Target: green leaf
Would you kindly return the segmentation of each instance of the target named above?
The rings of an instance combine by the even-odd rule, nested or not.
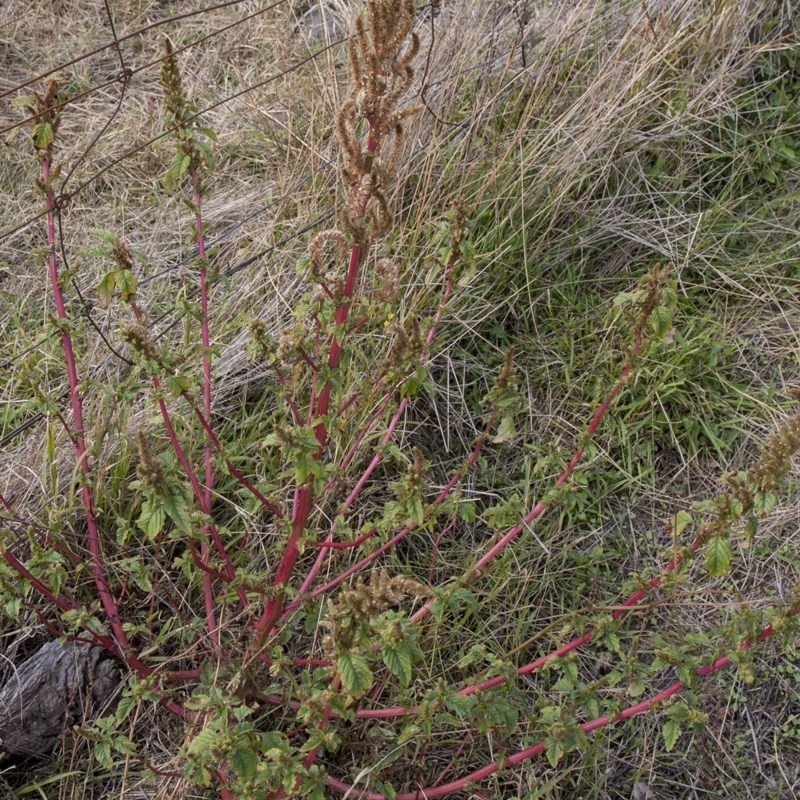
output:
[[[203,756],[207,755],[218,736],[216,729],[211,725],[199,733],[187,746],[187,751],[188,755]]]
[[[564,752],[563,746],[560,740],[554,737],[547,737],[545,740],[545,750],[546,756],[552,767],[556,767]]]
[[[490,719],[493,724],[500,729],[502,735],[506,738],[510,737],[516,729],[518,722],[518,710],[508,699],[500,695],[496,695],[492,699],[490,704],[486,707],[485,718]]]
[[[260,737],[259,746],[261,752],[266,754],[270,750],[275,751],[278,755],[289,747],[289,743],[286,737],[283,733],[276,731],[268,731],[262,733]]]
[[[477,700],[475,694],[466,695],[454,693],[445,698],[445,705],[448,709],[462,718],[472,720],[475,711]]]
[[[601,715],[600,706],[596,697],[586,697],[582,702],[582,708],[586,715],[591,719],[596,719]]]
[[[117,270],[111,270],[102,277],[99,283],[96,290],[100,307],[104,309],[108,308],[112,302],[117,283]]]
[[[659,306],[652,310],[650,323],[654,332],[659,339],[663,339],[670,332],[672,321],[672,315],[669,309],[663,306]]]
[[[181,396],[184,392],[189,390],[191,386],[189,379],[186,376],[178,374],[179,375],[168,375],[166,382],[166,386],[171,395],[176,397]]]
[[[509,441],[515,438],[516,434],[516,430],[513,416],[509,415],[504,415],[501,420],[496,434],[493,439],[493,443],[500,443]]]
[[[623,671],[616,669],[608,673],[605,678],[607,685],[610,687],[616,686],[625,677]]]
[[[195,146],[202,155],[204,163],[213,168],[215,165],[213,152],[211,147],[207,142],[200,140],[195,140]]]
[[[662,729],[662,734],[664,739],[666,751],[671,752],[675,745],[681,733],[681,729],[677,721],[673,719],[669,719],[664,722]]]
[[[463,270],[458,279],[458,286],[462,288],[469,286],[472,282],[477,274],[477,269],[473,263]],[[448,264],[450,255],[448,251],[447,255],[448,259],[443,263]]]
[[[778,501],[776,493],[759,491],[754,494],[753,503],[753,510],[758,517],[763,517],[771,513],[777,505]]]
[[[112,766],[111,749],[110,742],[103,740],[104,741],[97,742],[94,747],[94,755],[97,762],[100,766],[106,769],[110,769]]]
[[[341,745],[341,738],[336,732],[329,728],[322,729],[314,728],[308,734],[308,738],[300,748],[300,752],[310,752],[320,747],[322,747],[330,753],[335,752]]]
[[[177,529],[186,534],[191,533],[191,520],[188,511],[188,505],[184,496],[178,495],[174,495],[163,499],[163,508],[175,525]]]
[[[136,744],[129,738],[118,731],[114,736],[113,743],[114,750],[119,753],[125,755],[135,755],[137,752]]]
[[[211,774],[208,768],[203,765],[194,765],[192,771],[192,778],[195,782],[204,787],[210,787],[212,782]]]
[[[576,688],[576,683],[570,676],[564,675],[552,687],[553,691],[564,693],[568,693]]]
[[[34,128],[33,134],[34,144],[36,149],[43,150],[50,146],[54,140],[54,134],[51,124],[44,122],[39,122]]]
[[[420,726],[412,723],[404,725],[397,737],[397,744],[402,745],[418,736],[423,730]],[[396,760],[397,756],[402,755],[402,748],[398,748],[390,754],[391,760]],[[385,758],[382,761],[382,765],[388,762]],[[389,732],[388,736],[390,737],[394,735],[390,732]]]
[[[628,292],[622,292],[617,295],[613,300],[613,307],[620,307],[631,304],[634,302],[635,297],[634,293]]]
[[[603,640],[606,647],[611,651],[616,653],[620,652],[620,641],[619,637],[615,631],[609,630],[604,635]]]
[[[408,378],[404,383],[401,389],[402,396],[411,398],[415,397],[420,386],[420,379],[415,375]]]
[[[35,99],[31,96],[19,96],[11,101],[10,104],[11,109],[15,110],[33,108],[35,105]]]
[[[149,594],[153,591],[151,579],[147,569],[140,560],[136,562],[136,564],[131,566],[130,573],[131,581],[141,590]]]
[[[684,685],[691,686],[696,677],[696,671],[697,667],[695,659],[689,659],[687,662],[675,665],[676,676]]]
[[[459,587],[452,592],[449,599],[449,606],[453,611],[462,613],[466,611],[475,609],[477,605],[477,599],[475,594],[469,589],[465,587]]]
[[[142,510],[136,524],[150,540],[154,539],[163,529],[166,517],[166,513],[161,501],[155,498],[147,498],[142,505]]]
[[[646,687],[642,679],[638,677],[633,677],[630,681],[627,691],[627,696],[634,698],[641,696],[645,692]]]
[[[278,447],[284,444],[284,440],[275,433],[271,433],[262,441],[261,446],[265,448],[272,447]]]
[[[115,713],[115,717],[118,722],[122,722],[128,717],[132,710],[136,707],[138,700],[130,695],[123,695],[118,702]]]
[[[240,778],[244,780],[250,780],[256,776],[259,758],[251,748],[244,745],[238,745],[228,754],[227,759],[229,765]]]
[[[672,528],[673,535],[678,536],[684,531],[687,526],[693,522],[693,518],[691,514],[685,510],[681,510],[674,517]]]
[[[399,679],[402,686],[404,687],[408,686],[411,680],[412,672],[411,668],[412,664],[412,654],[405,642],[400,642],[397,646],[393,647],[385,644],[382,648],[382,657],[385,664],[392,673]]]
[[[168,174],[170,174],[176,182],[185,175],[189,168],[191,161],[190,156],[182,153],[183,152],[178,152],[173,157],[169,165]]]
[[[730,544],[724,537],[718,536],[714,536],[709,539],[705,546],[705,564],[706,570],[711,577],[719,577],[728,573],[731,567],[732,551]]]
[[[92,244],[80,249],[81,256],[82,255],[90,256],[100,258],[112,258],[112,252],[106,247],[99,244]]]
[[[301,486],[305,484],[310,473],[312,473],[313,464],[312,463],[313,459],[306,453],[298,453],[295,465],[295,481],[296,485]]]
[[[121,270],[117,273],[116,284],[120,291],[122,300],[126,302],[130,301],[135,296],[137,289],[137,279],[134,273],[129,270]]]
[[[458,502],[458,514],[462,521],[469,523],[473,523],[475,520],[477,515],[475,505],[473,502],[462,499],[461,498]]]
[[[408,499],[407,506],[407,510],[410,520],[414,525],[421,526],[424,524],[424,510],[421,498],[417,496],[413,496]]]
[[[110,244],[115,244],[117,240],[117,236],[112,231],[105,229],[92,229],[92,234],[98,238]]]
[[[345,653],[340,655],[337,661],[338,672],[342,680],[342,684],[346,691],[354,697],[363,696],[371,687],[373,683],[373,676],[365,658],[361,654],[351,653]]]

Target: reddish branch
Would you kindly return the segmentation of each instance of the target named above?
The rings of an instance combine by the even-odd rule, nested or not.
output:
[[[45,192],[49,276],[56,310],[56,316],[60,323],[61,341],[68,377],[70,400],[73,416],[71,433],[76,456],[77,467],[81,477],[81,495],[85,513],[92,576],[119,652],[126,661],[134,657],[124,630],[116,601],[109,587],[104,562],[100,531],[96,514],[93,487],[93,477],[86,444],[82,402],[77,367],[63,293],[61,286],[56,249],[56,206],[54,193],[50,183],[51,162],[49,150],[40,150],[41,174]]]
[[[486,778],[504,769],[527,760],[541,754],[546,749],[546,742],[544,740],[500,760],[496,760],[458,779],[445,784],[437,784],[426,787],[420,787],[412,792],[393,794],[394,800],[415,800],[442,797],[467,790],[470,785]],[[593,731],[652,710],[659,704],[687,688],[686,684],[677,679],[664,689],[646,699],[628,707],[611,716],[603,715],[578,726],[585,734]],[[338,779],[328,775],[328,784],[350,797],[363,798],[363,800],[388,800],[386,796],[378,792],[365,791]],[[731,656],[724,656],[711,663],[695,670],[695,675],[701,679],[731,664],[732,660]],[[771,625],[764,628],[756,637],[746,640],[739,645],[737,652],[747,651],[755,644],[766,639],[775,634],[775,629]],[[800,606],[794,606],[787,612],[793,615],[800,611]]]

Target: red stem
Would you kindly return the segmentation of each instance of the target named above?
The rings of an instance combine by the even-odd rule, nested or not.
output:
[[[78,469],[81,476],[81,492],[87,526],[87,534],[91,565],[91,573],[120,654],[128,661],[131,649],[124,630],[117,605],[107,581],[99,527],[94,507],[94,497],[91,482],[92,478],[85,438],[85,430],[77,367],[70,333],[67,327],[67,314],[62,290],[59,281],[58,261],[56,256],[55,201],[53,190],[49,188],[50,176],[49,154],[43,153],[40,158],[43,184],[48,187],[45,193],[49,274],[57,318],[62,321],[61,340],[67,369],[73,420],[72,436]]]
[[[312,485],[296,487],[292,520],[292,529],[279,567],[272,585],[278,590],[277,595],[268,601],[264,611],[254,625],[256,647],[261,647],[277,621],[282,616],[285,602],[285,589],[291,576],[299,554],[299,542],[307,523],[314,501]],[[329,371],[335,370],[339,365],[342,349],[339,337],[347,320],[361,265],[369,245],[354,241],[351,248],[345,283],[342,292],[342,300],[336,310],[335,319],[336,329],[332,337],[327,363]],[[328,414],[333,386],[330,379],[323,387],[316,399],[315,409],[312,419],[318,419],[314,434],[319,445],[315,458],[321,458],[328,434],[324,418]],[[373,160],[378,148],[378,141],[375,135],[376,120],[370,118],[364,162],[365,173],[371,172]],[[361,203],[357,216],[363,218],[370,198],[368,193]]]
[[[292,574],[299,552],[299,541],[306,527],[313,504],[313,487],[309,485],[296,487],[293,506],[292,529],[280,564],[272,585],[280,592],[268,601],[264,611],[254,625],[256,633],[255,645],[260,648],[283,612],[285,601],[285,589]],[[335,320],[339,329],[346,322],[361,260],[361,247],[356,241],[352,246],[347,276],[343,292],[343,300],[337,309]],[[327,440],[327,431],[323,418],[328,412],[332,389],[332,385],[329,380],[322,389],[316,400],[316,407],[313,417],[320,420],[315,429],[315,435],[319,445],[316,457],[320,457]],[[334,334],[331,344],[328,360],[328,369],[333,370],[338,367],[342,350],[338,337]]]
[[[480,569],[521,532],[525,526],[543,513],[549,505],[541,501],[534,506],[521,523],[512,527],[484,556],[480,558],[466,574],[465,581],[472,582],[478,578]],[[596,410],[585,433],[587,437],[594,433],[613,400],[620,391],[632,368],[641,346],[640,327],[636,333],[632,355],[614,386]],[[515,673],[522,675],[535,671],[552,659],[566,654],[588,642],[596,634],[596,629],[592,629],[568,643],[531,663],[517,669]],[[683,559],[679,556],[672,560],[661,573],[650,581],[647,588],[639,590],[626,599],[612,615],[613,620],[617,619],[643,597],[660,584],[664,577],[675,569]],[[363,711],[361,715],[372,718],[389,718],[414,713],[416,708],[394,707],[382,709]],[[506,677],[497,676],[480,683],[465,687],[458,692],[467,695],[505,683]],[[586,448],[578,447],[569,463],[556,481],[555,486],[562,485],[573,472]],[[431,601],[427,601],[411,618],[416,623],[429,613]],[[454,483],[452,478],[437,499],[439,503],[448,495]],[[339,576],[322,589],[330,588],[342,580],[344,576]],[[367,558],[343,574],[348,575],[364,564]],[[702,541],[699,536],[690,547],[691,551],[696,549]],[[470,464],[478,454],[473,451]],[[313,597],[319,594],[318,589],[309,596]],[[382,547],[375,552],[384,552]],[[484,435],[481,444],[486,440]]]
[[[25,566],[25,565],[16,558],[11,551],[4,547],[2,550],[2,556],[11,567],[41,595],[54,606],[63,612],[74,609],[74,604],[55,594],[41,581],[34,576]]]
[[[287,584],[293,570],[295,562],[299,554],[298,545],[301,536],[305,528],[312,505],[312,492],[310,486],[295,487],[293,508],[292,529],[279,567],[272,585],[281,592],[267,602],[264,612],[254,624],[254,629],[256,633],[256,646],[260,647],[283,611],[284,601],[283,590]]]
[[[501,760],[495,760],[485,766],[449,783],[422,788],[414,792],[398,793],[394,796],[395,800],[416,800],[420,797],[431,798],[442,797],[458,792],[466,790],[470,784],[486,778],[504,768],[520,763],[540,754],[545,750],[546,742],[541,741]],[[578,726],[586,733],[649,711],[655,706],[683,690],[686,686],[682,681],[674,681],[669,686],[648,698],[626,708],[612,716],[603,715]],[[332,787],[353,797],[362,798],[366,800],[387,800],[385,795],[377,792],[368,792],[329,776],[327,780]],[[731,664],[731,656],[723,656],[711,663],[695,670],[695,675],[703,678]],[[771,624],[764,628],[756,637],[744,641],[737,647],[737,652],[742,652],[751,648],[755,643],[765,640],[776,632]],[[797,614],[800,610],[800,606],[796,605],[789,609],[788,614]]]
[[[498,542],[494,545],[479,559],[474,563],[465,576],[464,580],[470,583],[476,581],[482,569],[487,564],[500,552],[528,525],[542,514],[550,505],[544,501],[539,501],[518,524],[510,528]],[[611,403],[621,390],[633,367],[634,361],[640,348],[640,336],[637,331],[636,341],[631,358],[623,369],[617,381],[601,404],[596,410],[584,435],[587,439],[593,435],[607,411]],[[555,482],[554,487],[562,486],[571,476],[581,459],[585,451],[585,447],[578,447],[567,466]]]
[[[584,435],[588,437],[593,435],[613,400],[621,389],[629,375],[641,347],[641,320],[636,332],[631,357],[621,372],[619,378],[595,412]],[[534,506],[521,523],[511,528],[468,572],[464,579],[476,580],[480,569],[549,506],[541,501]],[[324,586],[310,593],[310,599],[334,587],[392,546],[412,530],[412,525],[402,531],[398,535]],[[517,674],[526,674],[539,668],[553,658],[566,654],[590,640],[595,633],[593,629],[553,652],[517,670]],[[639,590],[628,598],[612,616],[614,620],[660,583],[664,576],[677,567],[682,559],[676,557],[664,570],[661,575],[651,580],[647,589]],[[414,713],[415,708],[395,707],[384,709],[361,711],[358,716],[381,718],[389,718]],[[556,486],[562,485],[571,475],[586,449],[580,446],[556,482]],[[505,677],[499,676],[464,688],[459,693],[470,694],[505,682]],[[463,473],[463,469],[454,475],[435,500],[434,505],[440,504],[450,493]],[[467,468],[474,462],[488,435],[485,430],[468,459]],[[430,605],[428,600],[410,619],[416,622],[429,613]],[[301,595],[287,607],[287,614],[304,601]],[[699,538],[691,546],[694,550],[700,543]]]
[[[392,418],[373,458],[343,503],[343,509],[349,507],[356,498],[366,482],[377,467],[382,459],[381,447],[387,444],[409,403],[409,397],[403,397],[395,413]],[[452,257],[447,266],[448,278],[432,325],[426,336],[426,345],[430,346],[435,336],[437,326],[453,286],[452,273],[454,266],[454,261]],[[419,357],[420,364],[424,364],[427,359],[427,351],[423,349]]]
[[[162,397],[157,397],[157,402],[167,436],[190,484],[201,511],[205,514],[210,514],[210,508],[207,504],[207,494],[201,485],[181,445],[173,426],[167,405]],[[214,523],[208,523],[200,529],[206,538],[211,538],[214,542],[217,550],[224,563],[229,581],[235,577],[235,570]],[[209,633],[217,628],[214,618],[213,591],[208,574],[204,573],[203,579],[204,589],[204,602]],[[132,312],[137,322],[142,324],[143,316],[136,303],[131,303]],[[150,374],[151,382],[156,393],[161,389],[160,380],[156,374]],[[203,560],[207,562],[207,541],[201,541],[201,553]],[[243,607],[247,605],[246,594],[241,590],[237,590]],[[200,422],[205,422],[203,415],[199,410],[195,410]],[[206,424],[205,429],[213,435],[211,428]]]
[[[389,550],[396,544],[416,529],[416,525],[408,525],[383,545],[377,548],[357,563],[342,573],[306,595],[310,587],[311,580],[304,583],[298,596],[287,605],[284,613],[288,614],[294,611],[304,602],[331,590]],[[477,441],[463,468],[457,471],[451,478],[432,503],[433,507],[440,505],[449,495],[468,469],[472,466],[479,456],[488,438],[488,424]],[[318,561],[324,557],[328,551],[324,548],[318,557]],[[429,519],[433,513],[432,509],[424,515],[424,520]],[[374,535],[377,529],[373,528],[369,533]]]
[[[538,658],[534,661],[517,668],[514,674],[525,675],[534,672],[555,658],[564,656],[590,641],[597,634],[597,627],[588,631],[549,653]],[[612,620],[618,620],[625,612],[637,608],[636,603],[655,588],[684,561],[686,557],[677,557],[666,565],[660,574],[649,581],[646,587],[635,592],[619,605],[611,615]],[[356,712],[356,717],[368,719],[388,719],[416,714],[420,707],[397,706],[378,709],[363,709]],[[505,676],[496,676],[478,683],[469,685],[458,690],[458,694],[467,695],[486,690],[505,683],[507,679]],[[695,550],[704,542],[704,537],[698,536],[689,546],[690,552]]]
[[[355,542],[332,543],[333,530],[330,531],[324,542],[313,543],[322,550],[315,560],[299,591],[298,596],[286,610],[287,614],[301,603],[303,595],[309,590],[321,568],[326,557],[331,549],[352,547],[369,539],[378,531],[373,527]],[[322,494],[326,493],[347,466],[375,421],[387,406],[390,399],[390,392],[383,399],[379,409],[357,437],[355,442],[345,456],[336,474],[323,489]],[[452,275],[456,260],[452,255],[447,265],[448,277],[432,324],[426,336],[425,344],[429,347],[435,336],[437,327],[453,287]],[[342,511],[348,508],[356,498],[365,483],[380,462],[382,455],[379,448],[370,463],[342,505]],[[386,445],[408,404],[408,398],[403,398],[397,411],[393,416],[379,446]],[[437,505],[443,502],[463,474],[462,469],[433,503]],[[468,460],[466,469],[470,467],[475,461],[488,433],[488,428]],[[423,365],[427,359],[427,354],[424,349],[418,358]],[[332,588],[332,584],[326,584],[327,588]],[[339,575],[339,582],[345,578]],[[407,530],[404,535],[414,528]],[[377,557],[377,552],[372,555]]]

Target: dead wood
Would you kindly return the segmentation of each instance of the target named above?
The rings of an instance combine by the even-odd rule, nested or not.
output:
[[[46,644],[30,658],[15,668],[8,681],[0,692],[0,759],[10,756],[44,756],[51,750],[67,728],[98,715],[114,698],[120,683],[119,668],[102,648],[86,643],[53,641]]]

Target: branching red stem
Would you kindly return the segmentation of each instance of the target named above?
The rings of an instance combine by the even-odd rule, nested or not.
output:
[[[466,790],[469,785],[496,773],[501,769],[523,762],[544,752],[546,744],[544,740],[500,760],[496,760],[456,780],[447,783],[421,788],[414,792],[399,793],[395,794],[395,800],[416,800],[420,797],[431,798],[443,797]],[[676,680],[664,689],[648,698],[626,708],[612,716],[603,715],[578,726],[586,733],[593,731],[651,710],[658,704],[687,688],[685,683]],[[377,792],[368,792],[329,776],[328,784],[351,797],[361,798],[365,800],[386,800],[385,795]],[[731,664],[731,656],[723,656],[711,663],[694,671],[699,678],[705,677]],[[766,627],[755,637],[742,642],[737,649],[740,653],[749,649],[756,643],[764,640],[776,633],[772,625]],[[795,606],[788,610],[793,615],[800,611],[800,606]]]

